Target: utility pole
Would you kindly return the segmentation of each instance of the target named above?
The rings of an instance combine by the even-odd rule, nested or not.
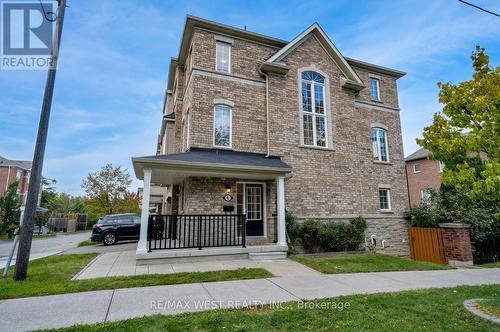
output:
[[[38,204],[38,200],[41,182],[44,156],[47,138],[51,107],[60,45],[64,16],[66,5],[66,0],[58,0],[58,15],[56,19],[56,29],[51,52],[51,61],[47,77],[36,142],[27,196],[26,206],[22,225],[20,229],[20,238],[15,267],[14,280],[22,280],[26,279],[33,233],[34,223]]]

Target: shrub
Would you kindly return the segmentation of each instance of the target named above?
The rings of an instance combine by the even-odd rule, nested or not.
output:
[[[322,241],[321,242],[322,224],[318,221],[309,220],[304,222],[301,228],[300,240],[302,245],[307,252],[317,252],[321,251]]]
[[[301,230],[301,226],[296,220],[296,218],[292,213],[288,212],[285,214],[285,218],[286,230],[287,236],[290,243],[294,243],[300,236]]]
[[[302,225],[300,235],[301,244],[307,252],[335,251],[358,250],[364,239],[364,233],[366,229],[366,220],[360,216],[351,220],[347,223],[343,222],[331,222],[323,223],[319,221],[307,221]]]

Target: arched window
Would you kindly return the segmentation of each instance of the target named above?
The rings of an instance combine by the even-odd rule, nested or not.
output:
[[[302,114],[303,134],[303,144],[308,146],[327,147],[327,124],[325,96],[325,77],[313,71],[303,71],[301,77]]]
[[[372,128],[371,135],[372,139],[373,155],[373,160],[381,162],[388,162],[388,153],[387,134],[387,130],[380,128]]]

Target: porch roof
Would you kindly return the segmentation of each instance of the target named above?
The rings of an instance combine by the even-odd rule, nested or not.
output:
[[[263,154],[220,149],[196,148],[192,147],[188,152],[132,158],[135,174],[138,179],[143,179],[143,173],[144,169],[151,169],[153,172],[153,182],[166,183],[176,183],[188,176],[227,177],[238,177],[256,179],[272,179],[280,175],[284,175],[292,171],[292,168],[277,156],[271,156],[267,157]]]

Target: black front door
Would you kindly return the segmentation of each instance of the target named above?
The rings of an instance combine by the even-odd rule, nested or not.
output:
[[[263,197],[263,185],[259,184],[247,184],[244,186],[245,190],[245,207],[247,219],[246,228],[246,236],[263,236],[264,234]]]

